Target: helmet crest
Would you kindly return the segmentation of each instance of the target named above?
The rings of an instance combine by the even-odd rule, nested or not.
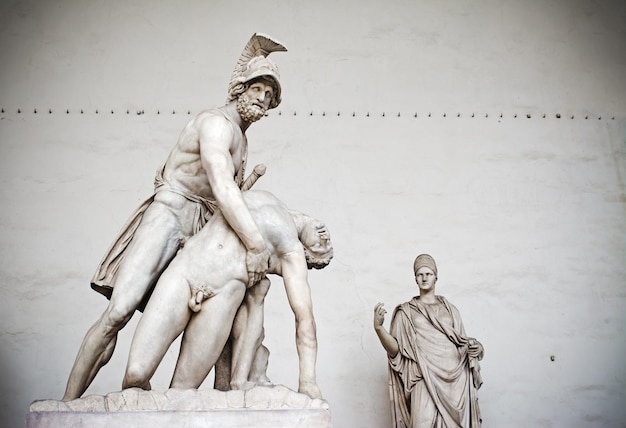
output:
[[[239,93],[236,89],[240,86],[256,78],[263,77],[274,81],[275,92],[269,108],[274,108],[280,104],[281,100],[281,93],[280,78],[278,68],[267,56],[272,52],[287,51],[286,47],[281,43],[264,34],[254,33],[244,48],[233,71],[229,85],[227,103],[233,101],[237,97]]]

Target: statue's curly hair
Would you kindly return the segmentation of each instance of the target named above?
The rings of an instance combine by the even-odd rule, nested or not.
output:
[[[308,269],[323,269],[329,264],[333,257],[335,252],[331,249],[326,253],[322,255],[317,255],[305,247],[304,251]]]
[[[238,99],[240,95],[244,93],[253,83],[260,81],[273,87],[274,89],[274,95],[270,104],[270,110],[276,107],[281,103],[276,98],[278,91],[276,87],[276,82],[272,79],[264,76],[260,76],[249,81],[243,83],[239,83],[231,87],[229,91],[227,102],[228,103]]]

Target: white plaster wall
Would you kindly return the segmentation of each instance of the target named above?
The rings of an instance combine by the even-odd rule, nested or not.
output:
[[[626,82],[626,10],[620,2],[562,1],[339,1],[311,2],[175,1],[51,2],[21,1],[0,4],[0,215],[0,371],[0,426],[21,427],[31,400],[60,397],[83,334],[104,308],[107,301],[87,286],[94,268],[130,212],[151,192],[153,175],[192,113],[223,102],[228,79],[241,48],[254,31],[266,32],[285,42],[290,52],[274,55],[283,76],[283,105],[250,129],[251,163],[266,162],[269,171],[257,186],[274,192],[291,206],[327,221],[337,251],[329,268],[311,274],[319,338],[318,381],[331,407],[336,428],[389,426],[385,356],[371,327],[372,307],[383,300],[389,309],[417,293],[410,268],[417,252],[431,252],[440,264],[439,290],[461,309],[468,332],[484,343],[483,388],[479,391],[485,427],[623,427],[626,423],[626,336],[626,268]],[[269,371],[273,381],[295,388],[297,372],[292,317],[278,279],[267,300],[267,341],[272,352]],[[119,389],[135,319],[121,333],[116,352],[87,393],[104,393]],[[176,354],[174,347],[153,380],[155,389],[166,389]]]

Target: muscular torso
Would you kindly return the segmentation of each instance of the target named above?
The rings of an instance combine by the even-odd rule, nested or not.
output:
[[[246,265],[246,250],[240,240],[228,224],[221,213],[217,212],[199,233],[190,238],[167,270],[178,269],[180,275],[184,276],[191,286],[207,286],[218,292],[221,285],[228,281],[237,280],[245,284],[249,283]],[[292,216],[284,205],[270,193],[259,191],[244,192],[245,200],[271,254],[269,273],[282,274],[280,258],[291,251],[303,251]]]
[[[222,112],[212,108],[201,113],[188,123],[181,133],[178,142],[170,153],[164,166],[163,177],[169,183],[199,196],[209,199],[214,199],[214,195],[205,170],[203,166],[200,138],[201,127],[205,120],[211,120],[211,134],[228,140],[230,154],[234,168],[234,179],[237,180],[237,175],[245,164],[247,153],[247,143],[245,135],[237,125],[226,118]]]

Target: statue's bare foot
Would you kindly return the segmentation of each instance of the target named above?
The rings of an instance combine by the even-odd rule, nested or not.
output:
[[[320,390],[317,384],[312,382],[302,382],[304,383],[300,383],[299,387],[298,392],[301,393],[308,395],[310,397],[316,399],[314,398],[322,399],[322,395]]]
[[[267,387],[271,386],[275,386],[274,385],[270,380],[269,378],[264,378],[266,379],[262,379],[257,382],[257,385],[263,386],[267,386]]]
[[[141,385],[130,386],[128,385],[122,387],[123,389],[136,388],[142,389],[148,391],[152,390],[151,389],[151,384],[148,380],[147,382]]]
[[[231,381],[230,385],[232,390],[245,390],[243,391],[249,390],[255,387],[256,383],[248,381]]]
[[[274,386],[274,385],[268,377],[264,374],[252,378],[252,380],[257,384],[255,385],[264,386]]]

